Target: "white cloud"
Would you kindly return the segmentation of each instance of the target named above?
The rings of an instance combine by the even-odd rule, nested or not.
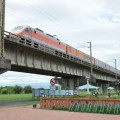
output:
[[[52,76],[48,76],[40,75],[25,73],[17,72],[7,71],[9,72],[4,73],[1,75],[0,76],[0,85],[8,85],[23,84],[28,84],[39,83],[37,84],[42,83],[49,83],[51,78],[52,78]]]
[[[77,48],[77,44],[80,43],[84,43],[90,41],[92,42],[93,54],[94,57],[101,60],[106,61],[106,59],[110,60],[111,59],[118,59],[120,55],[119,51],[120,41],[120,37],[119,33],[120,29],[120,8],[119,10],[120,1],[118,0],[91,0],[93,1],[87,0],[59,0],[61,1],[53,0],[42,0],[44,1],[36,0],[23,0],[25,1],[17,0],[7,0],[6,3],[6,22],[5,26],[6,30],[10,31],[14,27],[20,25],[25,25],[25,24],[29,25],[33,27],[38,27],[48,33],[52,34],[57,35],[60,40],[72,46]],[[4,78],[10,82],[10,80],[16,80],[25,82],[26,79],[30,82],[34,82],[34,77],[37,81],[42,82],[44,82],[43,78],[45,78],[45,82],[49,78],[40,76],[35,77],[36,75],[31,75],[30,79],[28,74],[24,74],[20,75],[20,73],[16,73],[17,75],[14,75],[10,72],[9,72],[4,75],[3,75],[2,79]],[[89,49],[85,48],[79,47],[79,49],[89,54]],[[19,77],[14,77],[18,75],[21,76]],[[118,63],[118,68],[120,65],[118,61]]]

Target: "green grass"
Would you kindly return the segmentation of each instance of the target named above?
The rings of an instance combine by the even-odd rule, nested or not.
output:
[[[27,105],[40,104],[40,98],[39,97],[37,98],[32,98],[32,94],[6,94],[2,95],[4,94],[0,94],[0,101],[4,101],[6,103],[0,104],[0,107],[11,106],[20,106]],[[13,101],[15,102],[12,102]]]
[[[34,99],[32,100],[26,101],[20,104],[24,105],[27,105],[38,104],[40,103],[40,100],[38,99]]]
[[[115,90],[111,90],[110,93],[111,93],[111,97],[109,98],[108,95],[109,94],[102,95],[99,93],[97,97],[98,98],[102,99],[106,99],[107,97],[107,99],[113,99],[111,98],[116,99],[120,99],[120,95],[118,96]],[[81,90],[80,93],[80,97],[85,98],[86,96],[87,91],[85,90]],[[90,90],[90,97],[92,98],[96,98],[93,94],[92,96],[92,92]]]
[[[19,100],[32,99],[32,94],[0,94],[0,100]]]

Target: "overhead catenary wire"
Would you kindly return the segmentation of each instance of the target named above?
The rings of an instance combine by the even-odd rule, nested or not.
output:
[[[39,19],[36,18],[36,15],[34,15],[37,14],[39,14],[40,15],[49,22],[50,22],[55,25],[53,26],[56,26],[55,29],[60,29],[58,30],[62,31],[64,30],[68,32],[72,32],[71,29],[73,29],[69,26],[67,26],[59,21],[59,20],[54,17],[53,16],[50,12],[42,8],[41,9],[39,5],[34,2],[36,1],[30,0],[26,1],[26,0],[21,1],[26,4],[25,5],[24,7],[26,8],[24,9],[31,8],[32,11],[34,11],[35,14],[34,14],[28,13],[29,14],[25,14],[27,15],[23,17],[29,18],[30,22],[31,21],[31,17],[29,15],[33,16],[35,19],[34,18],[35,21],[33,22],[36,22],[36,24]],[[14,8],[15,11],[17,11],[17,8],[16,10],[14,6],[12,6],[12,10]]]
[[[56,22],[56,24],[57,24],[63,28],[67,30],[71,30],[72,29],[67,27],[57,19],[54,17],[53,16],[51,13],[45,10],[40,8],[35,2],[31,0],[30,2],[31,2],[33,6],[36,6],[34,7],[38,9],[38,12],[39,10],[42,14],[43,12],[43,16],[44,15],[50,19],[52,21]]]
[[[66,41],[68,40],[64,40],[64,37],[65,35],[66,37],[66,38],[70,40],[70,36],[74,37],[74,39],[78,39],[76,35],[72,34],[73,32],[73,28],[69,26],[64,23],[59,21],[59,19],[57,19],[54,17],[53,16],[50,12],[41,7],[37,4],[36,3],[35,1],[31,0],[23,0],[21,5],[17,4],[18,6],[17,8],[15,3],[13,6],[9,6],[10,3],[8,2],[6,7],[8,8],[6,9],[10,9],[10,11],[8,10],[5,11],[10,13],[12,17],[17,17],[18,19],[18,21],[16,20],[18,23],[21,23],[22,20],[24,25],[25,24],[26,24],[32,27],[37,27],[43,30],[44,30],[46,34],[47,33],[46,31],[51,34],[56,34],[58,37],[61,41]],[[19,6],[23,8],[18,10]],[[27,10],[28,8],[29,12]],[[79,33],[80,32],[76,33],[79,34]],[[63,38],[62,40],[61,38],[63,37]],[[58,36],[63,36],[61,37]],[[37,16],[38,14],[38,18]],[[17,12],[18,11],[18,14]],[[21,12],[22,11],[24,12]],[[64,34],[65,33],[67,34]]]

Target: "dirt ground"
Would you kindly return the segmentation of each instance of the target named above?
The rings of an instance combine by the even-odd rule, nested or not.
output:
[[[33,108],[32,105],[31,106],[27,106],[15,107],[6,107],[0,108],[0,120],[120,120],[120,115],[115,115],[101,114],[85,113],[70,112],[66,111],[49,110],[47,110],[39,109],[39,105],[37,105],[37,108]]]

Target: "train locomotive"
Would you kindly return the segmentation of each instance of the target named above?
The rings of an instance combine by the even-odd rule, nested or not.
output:
[[[44,33],[44,31],[38,28],[33,28],[29,26],[17,26],[19,27],[15,27],[12,31],[13,35],[14,33],[15,35],[20,37],[26,39],[36,42],[36,43],[45,45],[54,49],[70,56],[72,56],[78,59],[82,59],[81,60],[86,62],[86,63],[90,64],[90,56],[72,47],[68,45],[63,42],[59,41],[61,40],[52,35]],[[109,71],[114,73],[116,72],[115,68],[97,59],[93,57],[92,60],[92,62],[93,66],[97,66],[98,67]],[[117,69],[117,74],[120,74],[120,71],[118,70]]]

